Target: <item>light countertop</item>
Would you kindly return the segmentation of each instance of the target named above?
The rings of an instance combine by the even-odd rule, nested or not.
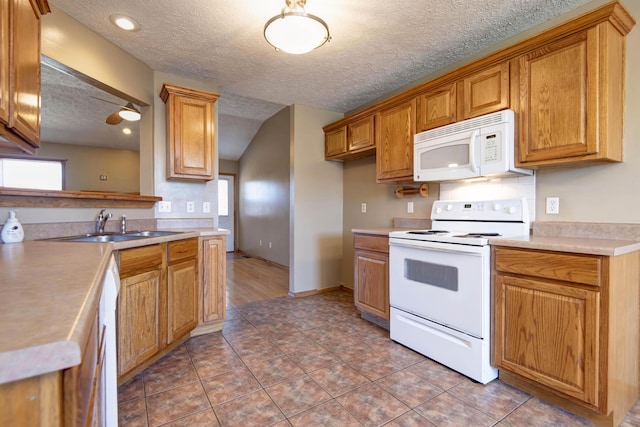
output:
[[[493,238],[489,238],[489,244],[493,246],[502,246],[523,248],[556,251],[609,256],[616,256],[640,250],[640,242],[636,241],[593,238],[530,235],[530,236],[515,237]]]
[[[0,384],[72,367],[81,363],[83,347],[88,338],[89,329],[98,309],[104,273],[111,253],[116,250],[199,236],[226,235],[228,230],[221,229],[198,229],[194,230],[173,230],[185,232],[180,234],[112,243],[63,242],[47,241],[25,241],[21,243],[0,244],[0,323],[3,327],[0,336]]]

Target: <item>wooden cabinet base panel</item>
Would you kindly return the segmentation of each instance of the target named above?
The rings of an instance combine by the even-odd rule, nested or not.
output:
[[[190,337],[193,337],[207,334],[220,331],[222,330],[224,320],[222,320],[203,323],[199,325],[194,329],[190,333]]]
[[[184,343],[191,336],[188,334],[183,337],[177,339],[158,353],[136,367],[132,370],[123,375],[118,377],[118,386],[122,385],[140,373],[160,359]]]
[[[534,383],[526,379],[516,375],[501,371],[499,371],[499,380],[518,389],[533,395],[545,401],[589,420],[598,426],[609,427],[618,426],[622,421],[635,402],[635,400],[629,404],[627,409],[615,409],[607,415],[601,414],[584,405],[559,396],[538,383]],[[621,408],[620,404],[617,408]]]

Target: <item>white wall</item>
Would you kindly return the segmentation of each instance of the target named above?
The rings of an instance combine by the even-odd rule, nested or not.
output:
[[[342,164],[324,161],[324,135],[322,127],[341,118],[342,114],[297,104],[292,107],[291,134],[291,223],[290,268],[289,293],[297,293],[339,285],[341,281],[342,246],[343,176]]]

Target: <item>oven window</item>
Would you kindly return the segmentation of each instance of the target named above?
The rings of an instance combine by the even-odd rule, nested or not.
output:
[[[407,279],[433,286],[438,287],[456,292],[458,291],[458,268],[452,266],[436,264],[418,260],[409,259],[405,259],[405,276]]]
[[[469,164],[469,144],[457,144],[455,145],[450,145],[435,149],[433,149],[420,153],[420,169],[425,170],[436,169],[460,166]]]

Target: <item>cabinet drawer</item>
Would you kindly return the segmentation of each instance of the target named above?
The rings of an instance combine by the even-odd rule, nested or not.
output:
[[[154,245],[128,249],[120,251],[120,277],[123,278],[142,272],[154,270],[163,264],[163,245],[159,245]]]
[[[388,253],[389,249],[388,236],[363,235],[359,234],[354,234],[354,247],[357,249],[362,249],[386,253]]]
[[[198,252],[198,238],[192,238],[188,239],[173,241],[168,243],[168,253],[167,257],[169,262],[197,256]]]
[[[513,249],[495,248],[495,269],[498,271],[577,283],[595,286],[600,286],[603,272],[602,258],[597,256],[557,253],[559,252],[532,251]]]

